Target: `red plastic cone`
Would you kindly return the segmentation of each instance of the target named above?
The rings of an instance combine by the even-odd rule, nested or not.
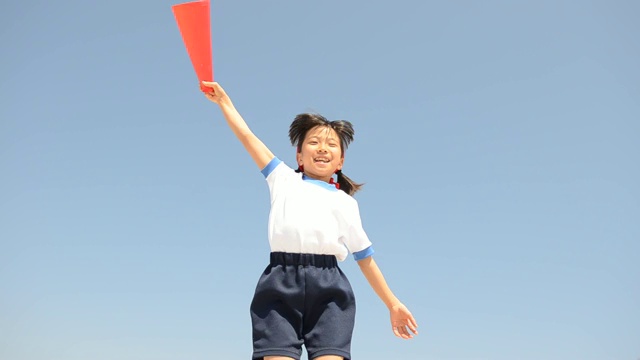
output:
[[[202,92],[208,92],[213,89],[201,85],[201,81],[213,81],[213,71],[210,20],[210,0],[200,0],[171,6],[189,56],[199,81]]]

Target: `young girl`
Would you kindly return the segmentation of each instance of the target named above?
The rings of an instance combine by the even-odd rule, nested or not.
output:
[[[303,344],[307,351],[310,359],[321,360],[351,359],[350,347],[355,317],[355,299],[349,282],[337,264],[351,252],[370,285],[389,309],[392,329],[395,335],[404,339],[412,338],[417,332],[417,323],[408,309],[393,295],[372,256],[373,248],[362,226],[357,201],[351,196],[361,187],[342,173],[345,151],[354,134],[352,126],[348,121],[329,121],[320,115],[304,114],[298,115],[290,126],[289,135],[292,144],[297,147],[296,158],[298,168],[294,171],[277,158],[251,131],[221,86],[214,82],[202,82],[213,90],[205,96],[219,106],[230,128],[247,150],[265,177],[270,191],[271,205],[268,234],[271,249],[270,262],[259,280],[250,309],[253,331],[253,359],[276,360],[300,359]]]

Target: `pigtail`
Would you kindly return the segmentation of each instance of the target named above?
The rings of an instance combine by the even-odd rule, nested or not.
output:
[[[339,184],[339,188],[349,195],[353,196],[357,191],[364,185],[356,183],[347,176],[343,174],[341,170],[336,171],[337,179],[337,183]]]

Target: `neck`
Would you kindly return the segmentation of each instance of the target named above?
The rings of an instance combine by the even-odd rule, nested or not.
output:
[[[323,181],[329,183],[331,182],[332,178],[331,176],[327,177],[319,177],[315,175],[309,174],[305,172],[303,172],[303,175],[308,178],[311,179]]]

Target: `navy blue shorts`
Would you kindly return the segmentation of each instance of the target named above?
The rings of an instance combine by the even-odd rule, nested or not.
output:
[[[253,359],[261,359],[265,356],[284,356],[300,359],[303,344],[306,349],[310,359],[325,355],[335,355],[350,359],[350,349],[355,317],[355,298],[350,284],[345,275],[338,266],[334,255],[299,254],[272,252],[270,263],[260,277],[250,309],[253,331]]]

